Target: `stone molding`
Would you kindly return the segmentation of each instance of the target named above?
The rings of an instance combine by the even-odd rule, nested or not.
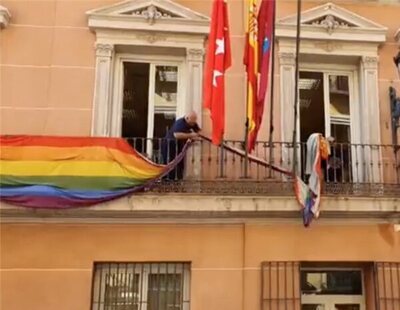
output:
[[[321,40],[335,40],[357,42],[369,42],[382,43],[386,41],[387,28],[350,11],[343,8],[332,3],[326,3],[326,4],[301,12],[301,35],[302,39]],[[297,15],[293,15],[277,20],[276,33],[276,38],[290,38],[294,39],[296,36]]]

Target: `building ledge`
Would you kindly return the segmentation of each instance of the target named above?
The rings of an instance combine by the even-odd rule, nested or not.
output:
[[[188,220],[193,221],[212,220],[217,221],[247,219],[280,219],[300,218],[299,206],[294,198],[281,196],[271,197],[249,197],[227,196],[221,197],[175,194],[154,195],[150,194],[142,194],[119,199],[114,201],[84,208],[50,210],[42,209],[32,209],[9,205],[4,203],[0,204],[0,214],[1,222],[62,222],[66,221],[79,222],[106,221],[123,222],[128,221],[149,222],[158,222],[178,220]],[[321,218],[340,219],[376,219],[390,221],[400,221],[400,198],[353,198],[323,197],[321,207]]]

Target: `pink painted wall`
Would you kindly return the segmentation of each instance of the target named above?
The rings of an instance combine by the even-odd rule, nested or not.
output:
[[[92,104],[95,69],[94,34],[88,29],[85,11],[118,1],[76,0],[2,0],[1,4],[7,7],[12,15],[11,24],[0,33],[0,80],[0,102],[1,114],[0,131],[4,134],[43,134],[66,135],[89,135],[92,121]],[[387,5],[371,2],[366,3],[359,1],[333,1],[338,4],[376,22],[388,27],[387,41],[380,50],[379,78],[382,138],[383,143],[391,143],[389,116],[388,85],[394,85],[400,90],[400,84],[392,59],[398,48],[394,40],[395,31],[399,28],[400,4]],[[242,62],[244,38],[244,0],[229,0],[229,7],[232,41],[233,65],[227,73],[227,102],[226,139],[242,139],[244,131],[245,95],[245,77]],[[211,0],[180,0],[176,1],[203,14],[209,14],[211,7]],[[288,0],[279,0],[277,7],[278,18],[295,13],[295,2]],[[278,140],[280,123],[279,111],[279,84],[276,82],[276,109],[275,126]],[[307,9],[326,2],[324,1],[303,1],[303,8]],[[266,112],[264,125],[261,131],[260,139],[267,139],[268,125]],[[209,118],[204,116],[205,128],[209,131]]]
[[[28,308],[32,310],[72,309],[77,310],[89,310],[90,305],[92,270],[94,261],[126,261],[132,262],[151,261],[188,261],[192,262],[191,299],[191,310],[212,310],[228,309],[237,310],[258,310],[261,290],[260,278],[261,274],[260,268],[262,261],[342,261],[347,262],[400,261],[400,235],[395,233],[391,225],[335,224],[316,223],[309,229],[303,228],[301,224],[228,224],[222,225],[202,224],[151,225],[136,224],[1,224],[1,267],[0,280],[1,288],[0,309],[19,310]]]

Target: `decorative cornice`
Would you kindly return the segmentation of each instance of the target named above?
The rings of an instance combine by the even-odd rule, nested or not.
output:
[[[160,11],[155,5],[149,5],[149,6],[143,9],[137,10],[132,13],[132,15],[141,16],[145,18],[148,22],[151,25],[155,23],[157,19],[163,18],[167,18],[178,17],[172,14]]]
[[[279,55],[280,64],[283,65],[295,65],[295,53],[287,52],[280,52]]]
[[[363,67],[366,69],[372,69],[376,70],[378,67],[379,59],[378,57],[368,56],[363,56],[361,62],[362,60]]]
[[[319,48],[327,52],[332,52],[343,48],[343,45],[337,42],[333,41],[321,41],[316,43],[313,45],[317,48]]]
[[[154,33],[148,32],[150,33],[144,33],[135,35],[135,38],[141,40],[143,40],[151,44],[152,44],[159,41],[166,41],[167,39],[167,37],[166,36],[158,35]]]
[[[111,57],[114,50],[114,46],[111,44],[97,43],[95,46],[96,52],[96,56],[99,57]]]
[[[200,49],[191,48],[187,49],[187,59],[190,61],[203,61],[204,57],[204,49]]]
[[[8,10],[8,9],[3,6],[0,5],[0,29],[6,28],[8,26],[11,16]]]
[[[312,40],[333,40],[340,41],[361,42],[382,43],[386,41],[387,28],[341,7],[331,3],[329,3],[301,12],[301,36],[303,40],[309,39]],[[278,20],[276,26],[276,37],[280,39],[285,38],[296,39],[296,34],[297,16],[294,15]]]
[[[210,18],[170,0],[127,0],[121,2],[85,12],[88,16],[88,27],[94,31],[113,30],[148,31],[170,33],[207,35],[209,31]]]

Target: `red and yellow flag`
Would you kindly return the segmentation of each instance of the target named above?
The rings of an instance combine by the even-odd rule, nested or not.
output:
[[[257,9],[256,0],[248,0],[248,7],[245,51],[244,56],[244,63],[246,67],[247,77],[247,112],[248,132],[247,130],[248,139],[247,148],[249,152],[254,149],[256,136],[256,110],[258,90],[257,88],[258,84],[258,61],[259,57],[258,38]]]

